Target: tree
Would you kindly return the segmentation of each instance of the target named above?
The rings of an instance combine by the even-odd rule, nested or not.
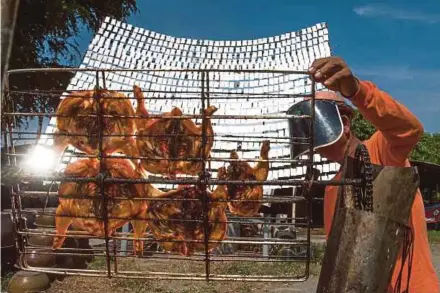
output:
[[[376,130],[375,128],[370,122],[363,118],[359,111],[355,110],[354,118],[353,118],[351,127],[357,137],[362,141],[367,139],[371,137],[371,136]]]
[[[424,133],[420,140],[412,151],[410,155],[410,159],[420,161],[433,163],[440,164],[440,133]],[[376,130],[372,124],[362,117],[358,110],[355,111],[355,116],[352,121],[352,129],[357,137],[361,140],[365,140],[371,137],[371,136]]]
[[[426,162],[434,163],[440,165],[440,133],[424,133],[419,142],[411,153],[411,159]]]
[[[136,0],[59,0],[55,1],[47,0],[21,0],[19,7],[11,53],[9,69],[59,67],[74,66],[81,57],[78,47],[78,43],[75,38],[81,29],[85,28],[95,33],[100,26],[103,19],[108,16],[124,21],[130,15],[137,12]],[[10,90],[54,90],[64,90],[73,74],[67,73],[65,74],[23,74],[11,75],[9,87]],[[31,96],[17,93],[11,94],[15,107],[14,111],[23,112],[53,112],[58,105],[59,97],[49,97],[36,91]],[[22,126],[26,119],[22,117],[16,117],[16,126]],[[2,132],[6,125],[2,118]],[[6,106],[4,101],[2,99],[2,106]],[[42,118],[38,121],[42,124]]]

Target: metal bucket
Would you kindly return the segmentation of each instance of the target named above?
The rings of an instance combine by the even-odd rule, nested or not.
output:
[[[37,292],[44,291],[50,287],[50,280],[48,276],[44,273],[39,272],[19,271],[13,276],[8,285],[8,292],[13,293]]]

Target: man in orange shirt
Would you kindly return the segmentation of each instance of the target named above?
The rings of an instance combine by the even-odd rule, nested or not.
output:
[[[416,117],[405,107],[392,98],[389,94],[379,89],[371,82],[358,80],[343,60],[337,57],[330,57],[315,60],[309,70],[312,77],[316,82],[320,82],[332,92],[318,92],[316,96],[318,104],[324,104],[330,100],[337,110],[335,114],[340,122],[340,131],[331,131],[327,125],[318,125],[315,130],[326,136],[334,137],[333,141],[329,141],[325,146],[315,149],[318,153],[332,161],[342,163],[347,149],[349,156],[353,156],[356,147],[360,142],[351,131],[352,108],[346,104],[344,99],[338,96],[335,92],[339,93],[355,105],[364,118],[371,122],[377,130],[371,138],[361,143],[366,146],[373,164],[399,167],[410,166],[408,155],[419,140],[423,132],[423,127]],[[413,205],[409,224],[414,234],[414,250],[410,280],[408,289],[406,282],[402,282],[401,292],[428,293],[440,293],[439,282],[433,264],[427,233],[422,196],[418,189]],[[326,236],[329,236],[339,186],[327,186],[324,201],[324,223]],[[401,255],[399,255],[390,286],[390,292],[394,292],[401,262]],[[402,281],[407,280],[408,262],[406,262]],[[335,178],[340,178],[340,173]]]

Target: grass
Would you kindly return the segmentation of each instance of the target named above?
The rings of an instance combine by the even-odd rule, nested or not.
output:
[[[177,280],[153,280],[118,278],[113,279],[84,277],[75,276],[66,278],[62,283],[55,281],[46,293],[65,292],[105,292],[120,293],[124,292],[137,293],[149,292],[154,293],[239,293],[266,292],[273,292],[273,288],[288,289],[295,285],[287,282],[277,283],[260,282],[254,283],[247,282],[213,281],[209,282],[203,281]],[[268,262],[234,261],[232,262],[211,262],[211,274],[243,275],[253,275],[298,276],[304,274],[304,263]],[[165,260],[133,259],[118,259],[118,270],[143,271],[157,271],[187,273],[204,273],[204,262]],[[315,247],[314,252],[314,258],[311,263],[310,271],[311,275],[319,275],[324,247]],[[94,261],[89,264],[89,269],[102,270],[106,269],[106,258],[96,256]]]
[[[428,234],[429,242],[432,243],[440,244],[440,230],[428,230]]]

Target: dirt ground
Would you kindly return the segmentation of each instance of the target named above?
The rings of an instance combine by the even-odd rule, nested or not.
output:
[[[165,280],[145,280],[116,278],[112,279],[89,277],[65,277],[61,282],[55,279],[47,293],[71,293],[82,292],[86,293],[99,292],[124,293],[122,292],[139,293],[235,293],[267,292],[274,293],[310,293],[315,292],[320,272],[320,263],[322,259],[322,250],[319,254],[315,255],[311,267],[311,275],[307,281],[296,283],[271,283],[221,282],[187,281]],[[268,263],[252,263],[234,262],[235,264],[212,265],[212,273],[223,274],[247,274],[262,275],[266,274],[283,275],[294,275],[304,271],[304,267],[300,265]],[[135,271],[161,271],[188,272],[196,273],[204,271],[203,263],[194,265],[188,263],[172,261],[155,262],[154,265],[145,260],[134,260],[129,261],[120,261],[120,268]],[[440,281],[440,237],[431,239],[432,255],[435,268]],[[101,269],[105,264],[104,259],[96,259],[90,264],[89,269]],[[2,278],[2,292],[6,292],[8,278]]]
[[[300,283],[287,285],[282,283],[265,283],[259,282],[255,283],[237,282],[213,282],[207,283],[203,281],[154,280],[147,280],[115,278],[110,280],[105,278],[75,277],[67,277],[61,282],[55,281],[46,293],[64,292],[105,292],[120,293],[124,292],[181,293],[214,293],[218,292],[227,293],[272,292],[303,292],[290,290],[299,286],[304,289],[307,286],[315,286],[316,282],[315,277],[310,281],[306,283]],[[226,263],[215,263],[211,264],[211,269],[213,274],[244,275],[254,275],[299,276],[304,270],[304,264],[288,263],[279,263],[230,262]],[[157,261],[150,265],[147,260],[127,260],[126,262],[121,261],[118,266],[123,270],[129,269],[136,271],[161,271],[185,273],[202,273],[204,269],[204,263],[199,263],[169,260]],[[311,266],[311,273],[315,275],[319,274],[319,264],[313,263]],[[102,260],[95,261],[93,264],[93,269],[102,268]]]
[[[306,282],[284,284],[282,283],[269,283],[217,282],[212,282],[208,284],[206,282],[182,281],[157,281],[125,279],[115,279],[109,280],[105,278],[73,277],[67,277],[61,282],[55,281],[46,293],[94,292],[109,292],[120,293],[124,292],[137,293],[145,292],[176,293],[239,293],[259,292],[284,293],[308,293],[315,292],[318,281],[319,269],[319,264],[313,263],[311,271],[313,275]],[[432,245],[433,262],[440,279],[440,243],[436,243]],[[222,268],[222,273],[247,273],[259,268],[247,266],[234,267]],[[283,267],[274,267],[265,268],[271,271],[283,272]],[[186,270],[185,266],[177,268]],[[173,264],[168,263],[163,265],[169,266]],[[142,269],[140,266],[135,269]]]

